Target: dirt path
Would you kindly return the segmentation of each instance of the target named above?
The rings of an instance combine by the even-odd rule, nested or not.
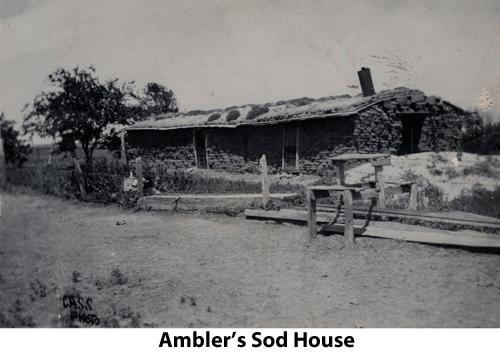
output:
[[[469,251],[380,239],[358,238],[353,249],[344,248],[342,235],[320,236],[311,245],[305,241],[306,227],[291,225],[280,225],[210,214],[132,213],[115,208],[78,204],[49,197],[3,194],[0,243],[0,326],[24,326],[49,327],[68,326],[71,321],[66,294],[85,300],[91,298],[92,309],[86,312],[100,318],[99,326],[186,327],[500,327],[500,254],[470,253]]]

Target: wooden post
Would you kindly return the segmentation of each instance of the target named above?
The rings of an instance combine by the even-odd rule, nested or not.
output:
[[[412,210],[417,210],[418,201],[417,203],[418,186],[417,183],[413,182],[411,185],[410,195],[409,202],[409,209]]]
[[[6,161],[4,151],[4,143],[2,138],[0,136],[0,158],[1,178],[1,188],[2,190],[6,190],[7,181],[6,176]]]
[[[53,150],[53,148],[52,146],[49,152],[49,155],[47,163],[47,165],[48,167],[51,163],[52,154]]]
[[[354,229],[353,224],[354,226],[353,211],[353,194],[352,190],[345,190],[343,193],[343,198],[345,209],[345,224],[344,235],[346,244],[354,244]]]
[[[128,163],[126,151],[125,134],[125,132],[120,135],[121,143],[121,160],[125,163],[127,164]]]
[[[143,197],[144,196],[143,191],[143,184],[142,165],[142,161],[141,157],[137,157],[136,160],[136,170],[137,174],[138,182],[137,188],[139,197]]]
[[[385,208],[385,187],[384,183],[383,166],[375,166],[375,173],[376,185],[378,193],[378,207],[381,208]]]
[[[344,166],[344,162],[342,161],[337,161],[337,165],[338,175],[340,183],[340,185],[345,185],[345,181]]]
[[[269,182],[269,178],[268,174],[266,156],[264,155],[263,154],[259,162],[261,167],[261,175],[262,187],[263,203],[265,209],[270,199]]]
[[[76,150],[72,150],[71,153],[75,167],[77,177],[77,181],[78,181],[81,194],[83,200],[87,200],[87,196],[84,184],[84,179],[78,159],[76,157]]]
[[[307,217],[308,224],[309,236],[309,240],[313,240],[317,235],[316,225],[317,221],[317,212],[316,199],[313,190],[307,189],[307,205],[308,219]]]

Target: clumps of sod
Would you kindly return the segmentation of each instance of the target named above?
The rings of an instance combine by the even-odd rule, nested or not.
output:
[[[254,119],[259,116],[268,112],[269,112],[269,108],[266,106],[253,106],[251,110],[248,113],[246,117],[246,120],[250,120]]]
[[[215,114],[210,115],[207,121],[208,122],[214,121],[219,119],[221,116],[221,114],[217,113],[213,113]]]
[[[237,110],[231,110],[227,115],[226,119],[228,122],[231,121],[235,120],[241,115],[239,111]]]
[[[191,111],[187,113],[186,112],[186,116],[192,116],[203,115],[209,113],[208,111],[198,110],[195,110]]]

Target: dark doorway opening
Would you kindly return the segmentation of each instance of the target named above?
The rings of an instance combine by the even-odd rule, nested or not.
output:
[[[422,114],[401,114],[402,126],[402,143],[399,150],[398,155],[404,155],[421,152],[418,147],[420,140],[422,129],[426,115]]]
[[[208,165],[207,160],[206,141],[205,132],[202,130],[195,130],[194,133],[196,160],[196,166],[201,169],[207,169]]]
[[[284,170],[287,172],[292,173],[297,171],[298,151],[298,131],[297,124],[285,124],[284,127],[284,141],[283,160]]]

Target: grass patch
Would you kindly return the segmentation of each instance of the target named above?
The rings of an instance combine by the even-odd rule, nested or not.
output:
[[[219,119],[221,116],[221,114],[219,113],[215,113],[211,115],[210,115],[207,121],[208,122],[214,121]]]
[[[254,119],[259,116],[268,112],[269,112],[269,108],[266,106],[253,106],[251,110],[248,113],[246,117],[246,120],[250,120]]]
[[[236,120],[241,114],[238,110],[232,110],[227,114],[226,121],[230,122],[228,121],[231,121]]]
[[[487,156],[485,161],[480,161],[476,162],[473,166],[464,168],[463,173],[465,175],[476,175],[496,179],[500,172],[500,162],[496,159],[490,156]]]

